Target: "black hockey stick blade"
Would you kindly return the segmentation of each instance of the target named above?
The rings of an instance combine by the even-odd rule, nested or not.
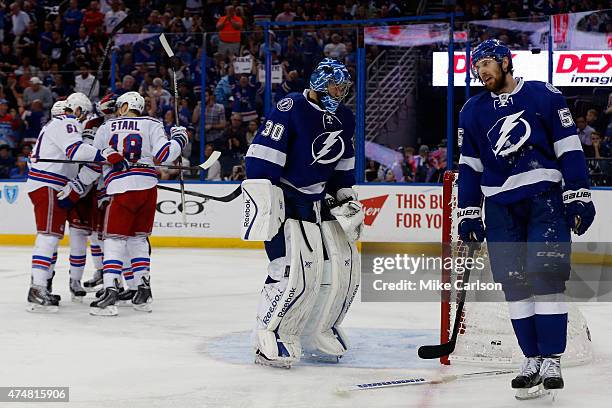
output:
[[[241,186],[239,185],[236,189],[227,195],[223,196],[212,196],[205,194],[193,191],[185,190],[183,194],[221,202],[231,202],[242,194]],[[168,191],[179,193],[181,193],[181,190],[163,185],[158,183],[157,188]]]
[[[456,339],[452,339],[448,342],[443,344],[435,345],[426,345],[419,347],[418,352],[418,356],[422,359],[437,359],[449,355],[454,351],[456,343]]]

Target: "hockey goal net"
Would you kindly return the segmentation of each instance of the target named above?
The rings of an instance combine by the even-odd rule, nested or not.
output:
[[[497,366],[512,365],[519,365],[524,358],[516,340],[511,324],[505,301],[487,302],[475,301],[473,291],[467,291],[459,333],[457,339],[455,351],[449,356],[441,357],[441,363],[446,364],[458,362]],[[443,253],[444,259],[467,256],[467,246],[458,239],[456,217],[458,172],[448,171],[444,175],[443,194]],[[590,336],[585,318],[575,304],[570,302],[568,317],[568,338],[566,351],[563,356],[564,366],[588,363],[592,357]],[[442,268],[442,282],[451,284],[451,290],[442,292],[441,317],[441,344],[448,342],[452,333],[459,292],[454,289],[453,282],[462,278],[462,274],[447,268]],[[475,255],[483,258],[486,267],[481,276],[487,275],[492,282],[490,266],[485,243]]]

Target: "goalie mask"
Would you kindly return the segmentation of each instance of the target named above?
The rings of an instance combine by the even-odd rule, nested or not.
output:
[[[320,102],[327,111],[334,113],[341,102],[348,94],[352,84],[350,75],[345,65],[339,61],[331,58],[325,58],[320,62],[310,78],[310,88],[317,92]],[[330,88],[333,88],[332,94],[330,94]]]
[[[483,82],[478,73],[478,70],[476,66],[479,61],[487,58],[494,59],[500,66],[503,75],[505,73],[502,67],[503,58],[508,56],[509,63],[507,72],[511,73],[513,72],[512,57],[510,49],[502,42],[496,39],[488,39],[479,44],[471,53],[471,69],[473,76]]]

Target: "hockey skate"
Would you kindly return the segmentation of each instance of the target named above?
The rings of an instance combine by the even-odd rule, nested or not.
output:
[[[71,298],[72,302],[77,303],[82,303],[85,296],[86,296],[86,292],[82,286],[80,281],[76,280],[70,279],[69,287],[71,295]]]
[[[47,281],[47,290],[51,297],[52,297],[57,300],[58,304],[61,300],[61,296],[56,294],[53,294],[52,291],[52,285],[53,279],[55,275],[55,271],[53,271],[51,278],[50,277]]]
[[[128,289],[126,290],[120,290],[118,297],[117,305],[121,307],[130,306],[132,300],[135,296],[137,292],[137,290],[132,289]]]
[[[29,290],[27,298],[28,304],[26,310],[30,312],[41,313],[56,313],[58,310],[59,301],[44,286],[32,285]]]
[[[260,350],[256,350],[255,356],[254,363],[260,365],[272,367],[277,368],[290,369],[292,364],[290,361],[280,360],[274,360],[267,358]]]
[[[517,390],[515,398],[519,400],[525,400],[538,398],[544,395],[544,389],[542,386],[542,380],[540,375],[540,371],[542,364],[542,358],[538,356],[539,357],[527,357],[523,363],[520,372],[511,382],[512,388]]]
[[[560,362],[561,355],[552,355],[550,356],[544,357],[540,371],[543,387],[552,397],[553,401],[555,400],[557,391],[564,388],[564,382],[562,376]]]
[[[103,284],[102,270],[100,269],[99,269],[94,272],[92,279],[85,281],[83,284],[84,289],[88,292],[95,292],[97,287]]]
[[[118,312],[116,304],[118,297],[118,290],[114,287],[104,288],[104,293],[98,300],[94,301],[90,304],[90,314],[96,316],[114,316],[118,315]]]
[[[151,305],[153,299],[150,286],[150,279],[143,277],[142,282],[138,287],[136,293],[131,300],[132,302],[133,309],[137,311],[149,312],[153,311]]]

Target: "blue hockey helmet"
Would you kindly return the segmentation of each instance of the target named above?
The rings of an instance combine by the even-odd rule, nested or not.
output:
[[[509,63],[508,68],[508,72],[513,73],[512,57],[510,49],[502,42],[496,39],[488,39],[479,44],[471,53],[471,68],[473,76],[481,80],[475,65],[481,60],[487,58],[491,58],[496,60],[501,65],[504,57],[508,57]]]
[[[352,85],[350,73],[342,62],[331,58],[324,58],[318,65],[310,77],[310,88],[318,93],[321,104],[329,111],[333,113],[342,101],[348,94]],[[340,93],[338,96],[332,96],[329,94],[328,85],[336,86]]]

